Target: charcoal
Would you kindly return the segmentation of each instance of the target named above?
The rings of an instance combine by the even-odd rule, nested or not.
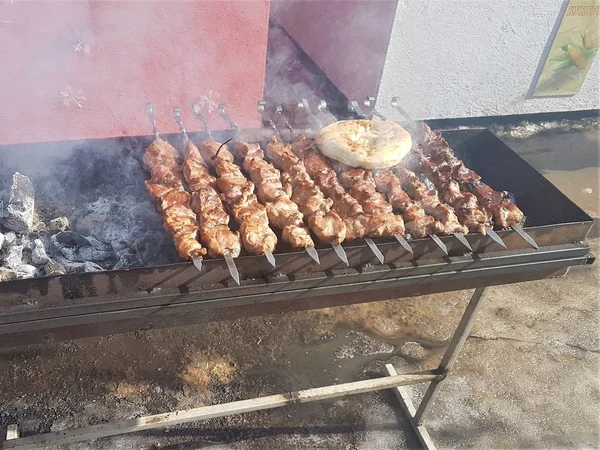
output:
[[[59,246],[74,247],[78,247],[82,246],[91,245],[89,241],[85,237],[78,233],[68,231],[55,234],[52,238],[53,242],[58,242]]]
[[[149,230],[160,230],[162,227],[162,218],[156,211],[153,205],[149,202],[142,202],[144,203],[139,203],[127,211],[126,220],[127,226],[132,230],[138,230],[142,231]]]
[[[123,254],[129,252],[129,249],[132,244],[130,240],[131,239],[121,238],[111,240],[111,247],[117,258],[120,259]]]
[[[121,257],[115,266],[113,266],[113,270],[118,270],[126,268],[142,267],[143,265],[136,255],[132,253],[124,253]]]
[[[23,245],[14,245],[9,247],[4,257],[4,266],[10,269],[17,270],[23,263]]]
[[[45,264],[49,262],[49,258],[47,254],[43,243],[41,239],[35,239],[33,242],[33,247],[31,250],[31,262],[36,265],[41,265]]]
[[[11,231],[5,234],[4,233],[4,237],[3,248],[8,248],[17,243],[17,234]]]
[[[10,269],[4,267],[0,267],[0,282],[3,281],[8,281],[13,280],[17,278],[17,273],[14,271]]]
[[[104,271],[105,269],[99,265],[93,262],[88,261],[84,262],[72,262],[67,259],[60,256],[58,256],[54,259],[64,267],[67,273],[80,273],[95,272]]]
[[[5,236],[4,234],[0,232],[0,249],[2,249],[4,245],[5,240]]]
[[[91,213],[83,217],[77,221],[75,228],[79,233],[86,235],[97,235],[101,230],[106,220],[106,215],[102,214],[95,213]]]
[[[67,217],[58,217],[56,218],[51,220],[48,225],[48,230],[51,232],[56,232],[65,231],[69,230],[70,226],[70,225],[69,221]]]
[[[17,172],[13,176],[13,183],[10,190],[9,201],[7,209],[7,215],[3,221],[5,227],[16,232],[22,233],[26,233],[30,231],[33,225],[34,215],[35,194],[33,186],[29,178]]]
[[[73,260],[82,262],[89,261],[103,261],[112,257],[113,255],[112,249],[91,236],[84,237],[89,243],[90,245],[78,247],[74,254]]]
[[[44,271],[47,276],[63,275],[67,273],[67,272],[64,266],[56,261],[50,260],[44,267]]]
[[[136,252],[137,257],[144,266],[155,265],[168,264],[169,260],[165,255],[165,244],[167,244],[167,237],[161,233],[148,233],[136,239],[132,245],[132,250]],[[170,244],[170,238],[168,242]]]
[[[17,268],[16,271],[18,277],[21,278],[31,278],[36,276],[38,272],[37,268],[34,266],[27,264],[23,264]]]

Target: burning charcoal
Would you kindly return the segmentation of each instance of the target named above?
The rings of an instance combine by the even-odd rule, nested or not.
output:
[[[22,266],[23,262],[23,245],[14,245],[9,247],[4,258],[4,265],[10,269],[17,270]]]
[[[44,271],[47,276],[59,275],[63,275],[67,273],[65,267],[61,264],[55,261],[50,260],[44,267]]]
[[[13,176],[13,183],[11,188],[7,212],[7,216],[4,220],[5,227],[16,232],[23,233],[29,232],[32,228],[34,216],[34,202],[35,194],[33,186],[29,178],[17,172]]]
[[[88,246],[92,244],[84,237],[80,234],[73,232],[68,231],[66,232],[62,232],[58,233],[52,237],[53,241],[57,242],[63,246],[72,247]]]
[[[121,257],[117,263],[113,268],[113,270],[118,270],[122,269],[127,268],[141,267],[142,265],[138,258],[136,254],[130,253],[124,253]]]
[[[0,282],[3,281],[8,281],[13,280],[17,278],[17,273],[14,271],[7,268],[1,267],[0,268]]]
[[[36,276],[38,272],[37,268],[34,266],[27,264],[23,264],[16,269],[17,276],[20,278],[31,278]]]
[[[54,219],[53,219],[49,222],[48,227],[49,231],[52,232],[56,232],[65,231],[69,230],[70,226],[70,225],[69,221],[67,217],[59,217]]]
[[[4,237],[3,248],[8,248],[15,244],[17,241],[17,234],[12,231],[5,234],[4,233]]]
[[[35,239],[33,242],[33,247],[31,253],[31,262],[36,265],[40,265],[45,264],[49,262],[49,258],[47,255],[43,242],[39,239]]]
[[[75,228],[79,233],[86,235],[97,235],[103,227],[104,223],[106,219],[106,215],[102,214],[95,213],[91,213],[77,221]]]

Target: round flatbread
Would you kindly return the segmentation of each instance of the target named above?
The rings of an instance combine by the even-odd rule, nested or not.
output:
[[[323,154],[348,166],[372,169],[388,168],[398,164],[410,151],[412,144],[412,140],[408,131],[396,123],[388,121],[354,120],[345,120],[332,123],[320,130],[316,137],[316,144]]]

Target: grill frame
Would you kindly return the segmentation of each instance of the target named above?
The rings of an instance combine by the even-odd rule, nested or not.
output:
[[[476,253],[467,255],[463,246],[453,237],[440,237],[450,251],[447,258],[430,239],[412,240],[414,256],[407,253],[394,240],[375,240],[386,259],[386,265],[374,265],[374,255],[365,243],[344,244],[352,269],[344,266],[329,247],[318,248],[321,265],[316,265],[304,252],[286,251],[276,253],[278,267],[274,270],[263,257],[245,256],[235,259],[242,276],[242,287],[234,286],[224,260],[206,258],[201,274],[189,262],[155,267],[0,282],[0,347],[71,338],[201,322],[388,299],[539,279],[564,273],[569,266],[592,263],[594,259],[585,241],[594,220],[487,129],[445,130],[442,134],[466,165],[479,173],[484,181],[495,189],[512,191],[520,208],[528,215],[524,228],[540,246],[540,250],[531,249],[514,231],[498,231],[507,246],[505,251],[486,236],[466,235]],[[250,141],[269,141],[271,130],[244,130],[237,137]],[[133,137],[141,152],[152,138],[148,136]],[[164,135],[165,139],[181,149],[180,135]],[[232,137],[231,132],[214,132],[216,140]],[[27,144],[28,150],[43,151],[44,144]],[[207,137],[202,133],[191,133],[190,138],[197,142]],[[23,151],[23,145],[4,147],[1,151]],[[81,147],[93,145],[95,141],[84,141]]]

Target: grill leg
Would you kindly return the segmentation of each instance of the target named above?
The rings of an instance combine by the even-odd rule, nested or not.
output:
[[[470,332],[475,321],[476,315],[482,304],[482,296],[484,292],[484,288],[476,288],[454,334],[438,368],[439,373],[442,374],[442,379],[431,382],[414,416],[411,419],[416,427],[422,424],[424,417],[427,412],[439,389],[459,354]]]

